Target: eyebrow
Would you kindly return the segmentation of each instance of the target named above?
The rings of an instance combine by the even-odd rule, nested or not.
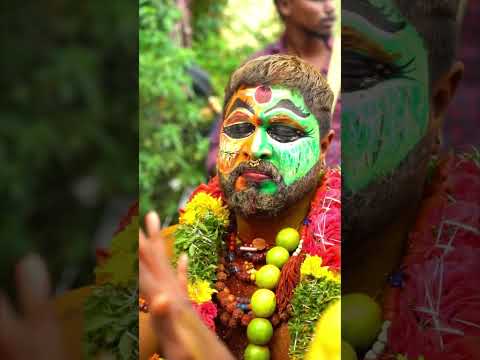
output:
[[[266,112],[267,114],[273,110],[281,108],[289,110],[295,114],[296,115],[303,118],[307,118],[311,114],[305,112],[294,104],[291,100],[287,99],[284,99],[280,101],[273,107]]]
[[[388,15],[384,13],[383,8],[372,5],[368,0],[344,0],[342,3],[342,11],[347,11],[358,15],[366,19],[370,23],[374,26],[383,31],[391,34],[395,33],[404,29],[407,25],[406,21],[394,21],[389,19]]]
[[[238,98],[237,98],[233,104],[229,107],[228,112],[225,116],[226,117],[227,117],[237,108],[243,108],[247,109],[250,113],[254,114],[255,112],[254,110],[249,104],[242,100]]]
[[[384,48],[372,41],[362,34],[358,32],[352,28],[348,27],[344,27],[342,30],[342,52],[348,55],[348,51],[354,50],[355,51],[359,51],[365,54],[385,63],[391,63],[401,57],[400,54],[396,54],[388,53]],[[354,67],[347,63],[343,62],[343,66],[349,66]],[[349,58],[347,56],[343,56],[342,61]]]

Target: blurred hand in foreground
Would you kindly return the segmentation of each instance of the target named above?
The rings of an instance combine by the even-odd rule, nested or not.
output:
[[[10,301],[2,291],[0,295],[0,359],[7,360],[29,360],[33,358],[40,360],[56,360],[65,359],[62,346],[59,323],[56,318],[54,306],[49,296],[50,292],[49,276],[45,264],[38,255],[28,255],[17,265],[15,274],[18,302],[18,313],[14,308]]]
[[[230,360],[234,359],[224,344],[218,339],[214,333],[205,326],[191,305],[187,295],[187,259],[185,255],[180,256],[177,265],[177,272],[174,271],[166,254],[165,241],[160,232],[160,221],[158,215],[154,212],[150,212],[145,219],[145,234],[140,228],[139,233],[139,252],[140,292],[149,303],[149,309],[156,341],[162,356],[169,360],[204,360],[219,359]]]

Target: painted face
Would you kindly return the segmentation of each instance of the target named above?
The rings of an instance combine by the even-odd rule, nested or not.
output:
[[[429,99],[428,54],[420,36],[412,26],[399,12],[392,0],[346,0],[342,5],[342,161],[343,187],[353,194],[391,174],[401,163],[426,134],[429,120]]]
[[[267,211],[275,202],[275,197],[285,202],[289,189],[292,193],[294,188],[302,186],[298,185],[307,178],[314,177],[315,168],[319,164],[321,150],[318,120],[310,112],[299,92],[280,87],[259,86],[239,89],[232,97],[226,107],[225,116],[221,132],[217,166],[227,197],[242,193],[249,194],[251,212],[260,207]],[[310,191],[311,183],[301,185]],[[244,197],[238,202],[246,202]],[[283,207],[277,202],[276,207]]]

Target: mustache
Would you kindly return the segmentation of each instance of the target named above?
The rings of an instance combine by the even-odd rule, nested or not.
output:
[[[275,183],[279,183],[282,181],[282,177],[277,168],[272,164],[268,162],[261,160],[249,160],[238,165],[230,175],[230,181],[236,181],[236,179],[244,173],[248,171],[253,171],[262,173],[272,178]]]

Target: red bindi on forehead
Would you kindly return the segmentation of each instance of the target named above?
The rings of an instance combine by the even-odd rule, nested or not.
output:
[[[270,87],[266,86],[260,86],[256,88],[254,96],[256,102],[262,104],[262,103],[266,103],[270,101],[272,96],[272,91]]]

